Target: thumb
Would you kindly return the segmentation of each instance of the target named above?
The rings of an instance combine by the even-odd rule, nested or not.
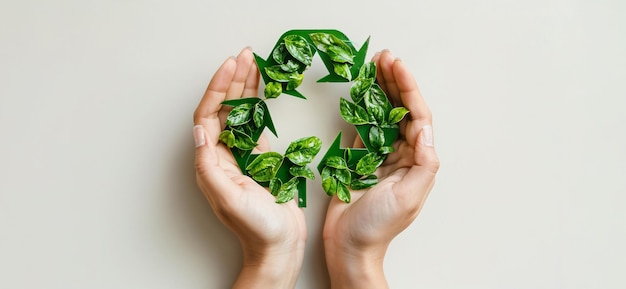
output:
[[[220,166],[216,143],[206,132],[204,126],[196,124],[193,128],[193,133],[196,149],[195,165],[197,176],[197,181],[201,189],[210,200],[219,200],[219,202],[224,202],[228,200],[228,195],[237,195],[240,191],[238,186],[234,183],[231,180]]]
[[[436,174],[439,168],[439,161],[434,149],[432,126],[426,123],[421,129],[416,140],[415,146],[414,159],[415,164],[412,166],[402,180],[395,184],[394,192],[407,197],[410,202],[420,207],[423,203],[428,195],[434,184]]]
[[[215,144],[211,140],[207,140],[207,135],[203,126],[201,125],[195,125],[193,128],[193,134],[196,150],[196,163],[208,164],[206,162],[214,162],[218,159],[215,156]],[[211,163],[212,165],[216,165],[216,163]]]
[[[427,124],[422,127],[418,137],[417,141],[415,145],[415,162],[417,165],[426,169],[434,174],[436,174],[439,168],[439,161],[434,149],[433,130],[431,124]]]

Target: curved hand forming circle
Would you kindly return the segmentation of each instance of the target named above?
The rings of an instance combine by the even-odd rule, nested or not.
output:
[[[284,154],[273,152],[251,154],[266,126],[275,136],[277,134],[265,101],[286,94],[306,99],[297,89],[304,79],[304,71],[311,65],[313,57],[317,52],[330,73],[317,82],[351,82],[350,99],[340,98],[340,114],[345,121],[355,126],[365,148],[340,148],[341,131],[318,166],[324,191],[330,196],[336,196],[348,204],[351,198],[349,189],[360,190],[376,185],[378,180],[374,172],[394,149],[392,145],[398,136],[398,124],[409,111],[403,107],[393,107],[384,92],[376,82],[376,68],[374,62],[364,63],[369,41],[369,37],[358,51],[342,32],[335,30],[290,30],[282,35],[266,60],[255,54],[255,59],[265,84],[264,99],[255,97],[224,101],[223,105],[233,106],[227,117],[225,127],[218,139],[229,147],[241,170],[275,195],[279,204],[296,198],[300,207],[306,207],[306,178],[314,179],[314,172],[307,166],[321,149],[321,140],[315,136],[299,139],[291,143]]]

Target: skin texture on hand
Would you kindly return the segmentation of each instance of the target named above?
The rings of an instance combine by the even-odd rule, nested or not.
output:
[[[323,233],[327,263],[333,289],[346,288],[388,288],[383,271],[383,259],[388,246],[392,239],[409,226],[419,213],[434,183],[439,166],[439,162],[434,150],[431,120],[431,114],[420,93],[415,79],[400,60],[393,57],[389,51],[384,51],[375,55],[373,59],[377,65],[377,80],[381,87],[387,94],[394,106],[404,106],[411,111],[407,120],[401,121],[399,138],[394,145],[395,152],[390,155],[376,173],[380,183],[369,189],[358,191],[351,191],[352,203],[346,204],[334,197],[329,204]],[[357,136],[354,146],[363,146]]]
[[[303,213],[294,200],[284,204],[276,204],[275,197],[249,177],[243,175],[230,151],[218,138],[222,130],[229,107],[220,105],[225,100],[247,97],[256,97],[258,92],[259,74],[250,49],[246,47],[236,58],[232,57],[226,60],[215,73],[203,97],[194,114],[194,137],[196,141],[196,178],[199,187],[206,197],[220,221],[238,236],[242,246],[244,259],[242,269],[233,288],[294,288],[302,263],[306,234],[306,227]],[[270,151],[264,134],[259,141],[256,153]]]

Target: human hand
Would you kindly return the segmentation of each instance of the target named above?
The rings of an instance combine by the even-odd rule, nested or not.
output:
[[[223,128],[229,108],[220,104],[225,100],[258,96],[259,72],[253,60],[251,49],[245,48],[236,58],[232,57],[226,60],[213,76],[203,97],[194,114],[194,136],[196,143],[196,177],[198,185],[222,223],[238,236],[244,253],[243,268],[233,288],[294,288],[302,263],[306,233],[304,214],[294,200],[284,204],[275,204],[275,197],[249,177],[243,175],[230,151],[218,138]],[[262,135],[257,148],[258,152],[270,151],[266,139]]]
[[[379,183],[370,189],[358,191],[351,191],[351,203],[345,203],[334,197],[329,204],[323,233],[324,237],[325,251],[332,288],[387,288],[382,266],[385,253],[391,240],[411,224],[420,211],[434,183],[439,166],[439,162],[434,150],[431,120],[431,114],[418,89],[415,79],[399,59],[394,59],[391,53],[386,50],[375,55],[373,59],[377,67],[377,80],[382,89],[386,92],[394,106],[401,105],[410,110],[407,119],[400,123],[400,136],[394,144],[395,152],[391,154],[377,171]],[[356,145],[362,145],[357,135]]]

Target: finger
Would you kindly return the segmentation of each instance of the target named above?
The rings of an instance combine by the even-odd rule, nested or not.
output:
[[[221,124],[219,120],[218,113],[222,107],[221,103],[225,100],[227,91],[229,88],[235,73],[236,67],[236,63],[235,59],[231,57],[226,60],[218,69],[215,73],[208,86],[206,91],[194,113],[194,124],[200,124],[204,125],[210,135],[217,135],[221,130]]]
[[[217,140],[208,135],[203,125],[197,125],[192,129],[196,147],[196,153],[195,162],[197,183],[213,207],[215,208],[219,206],[228,205],[229,200],[236,200],[241,193],[241,189],[237,184],[232,181],[231,177],[226,174],[225,170],[221,168],[217,150]]]
[[[385,91],[392,102],[397,102],[399,95],[398,87],[397,86],[394,72],[393,71],[393,66],[395,59],[389,50],[385,50],[381,53],[379,62],[380,70],[380,74],[383,78],[382,82],[379,79],[379,83],[385,83]]]
[[[353,143],[352,147],[355,148],[363,148],[365,147],[363,142],[358,132]]]
[[[257,65],[253,62],[249,70],[244,87],[243,93],[243,97],[255,97],[258,95],[258,91],[260,75]]]
[[[236,58],[237,67],[233,78],[229,88],[226,95],[226,100],[241,98],[250,72],[253,61],[253,55],[249,47],[245,47]]]
[[[395,60],[393,63],[392,69],[395,81],[395,85],[397,88],[402,103],[410,112],[411,119],[423,121],[422,125],[430,124],[431,120],[431,113],[420,92],[416,81],[412,74],[400,60]]]
[[[401,180],[394,185],[393,191],[399,199],[410,207],[417,208],[416,214],[421,207],[433,186],[435,181],[435,176],[439,169],[440,164],[434,148],[433,133],[431,125],[426,125],[421,128],[415,146],[414,159],[415,163]]]
[[[423,126],[428,125],[432,125],[431,113],[420,92],[416,81],[412,74],[400,60],[395,60],[393,64],[393,73],[396,80],[396,85],[402,105],[409,110],[409,116],[404,129],[400,130],[401,136],[405,138],[408,143],[412,144],[416,143],[417,136]]]

